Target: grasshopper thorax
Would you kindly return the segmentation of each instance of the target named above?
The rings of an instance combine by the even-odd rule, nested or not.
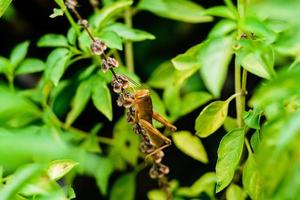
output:
[[[149,90],[145,89],[139,89],[141,90],[137,90],[134,95],[135,100],[138,101],[142,100],[150,96],[150,94]]]

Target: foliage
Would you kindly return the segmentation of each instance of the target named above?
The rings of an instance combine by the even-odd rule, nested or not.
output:
[[[299,68],[300,54],[300,30],[299,15],[300,3],[296,0],[238,0],[236,5],[230,0],[224,0],[224,5],[206,8],[190,0],[141,0],[136,3],[129,0],[103,1],[103,7],[96,8],[88,19],[92,33],[109,47],[108,55],[114,55],[122,65],[115,71],[131,78],[134,82],[141,83],[140,79],[127,62],[133,52],[127,45],[148,40],[154,40],[158,37],[149,32],[132,27],[124,13],[129,12],[131,21],[137,11],[150,12],[160,17],[187,23],[200,23],[218,20],[208,34],[207,38],[180,54],[159,64],[144,85],[150,89],[154,110],[174,123],[194,111],[199,113],[197,118],[192,119],[195,123],[195,132],[187,131],[183,125],[172,137],[175,146],[186,155],[204,164],[216,159],[215,172],[202,173],[201,177],[196,177],[190,186],[183,185],[174,178],[170,183],[170,188],[175,199],[215,199],[223,194],[228,199],[296,199],[300,193],[300,168],[298,144],[300,140],[300,72]],[[70,24],[69,32],[58,34],[50,33],[40,37],[36,44],[24,41],[16,45],[8,56],[0,56],[0,73],[4,79],[0,85],[0,199],[74,199],[76,195],[73,190],[72,183],[77,176],[83,174],[93,177],[102,195],[108,195],[110,200],[119,199],[130,200],[135,198],[136,178],[141,168],[139,157],[139,139],[123,116],[118,119],[113,109],[115,102],[109,86],[112,80],[112,75],[101,71],[101,58],[93,55],[90,49],[91,40],[88,35],[75,21],[62,0],[55,0],[58,7],[49,12],[50,18],[65,16]],[[87,131],[76,128],[76,122],[89,105],[98,110],[103,120]],[[217,158],[210,159],[207,152],[206,138],[220,134],[224,127],[227,132],[219,143]],[[33,74],[41,77],[34,88],[20,88],[15,80],[24,75]],[[43,48],[49,53],[46,59],[27,57],[28,51],[33,45]],[[228,97],[222,95],[225,82],[234,76],[235,93]],[[257,77],[263,83],[256,86],[254,91],[247,91],[248,77]],[[163,190],[151,190],[148,194],[149,199],[167,199]],[[12,1],[0,0],[0,18]],[[112,135],[108,136],[102,128],[105,123],[113,125]],[[203,82],[204,87],[189,87],[196,76],[196,86]],[[234,99],[236,116],[229,116]],[[120,55],[124,49],[127,66]],[[122,173],[115,179],[110,179],[113,173]],[[67,75],[69,71],[75,70],[75,64],[78,72]],[[231,71],[231,63],[235,63]]]

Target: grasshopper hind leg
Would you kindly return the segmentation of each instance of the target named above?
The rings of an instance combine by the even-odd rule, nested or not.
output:
[[[168,147],[172,144],[171,140],[165,136],[158,130],[151,125],[152,124],[146,121],[147,120],[140,119],[139,123],[140,123],[143,128],[145,128],[148,133],[156,136],[162,140],[165,144],[157,148],[150,153],[146,155],[145,159],[147,160],[150,157],[162,150]]]

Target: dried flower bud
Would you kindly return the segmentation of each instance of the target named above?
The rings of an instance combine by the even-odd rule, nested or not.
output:
[[[141,128],[138,124],[134,124],[133,129],[133,130],[136,134],[140,134]]]
[[[135,122],[135,110],[131,107],[130,107],[127,112],[126,114],[127,118],[127,122],[130,124],[134,124]]]
[[[107,58],[102,60],[102,71],[105,72],[110,69],[115,68],[119,66],[119,64],[117,60],[111,57],[107,57]],[[121,75],[117,75],[118,77],[119,80],[119,76],[121,76]],[[128,80],[127,81],[128,83]]]
[[[88,28],[89,26],[89,24],[87,20],[85,19],[80,19],[78,22],[79,25],[84,28]]]
[[[114,58],[112,57],[107,57],[106,62],[107,60],[107,64],[112,68],[115,68],[119,66],[119,65],[118,61]]]
[[[118,97],[117,101],[117,105],[120,107],[124,106],[123,105],[123,100],[124,102],[123,96],[121,93]]]
[[[160,163],[154,163],[149,172],[150,177],[153,179],[162,178],[164,175],[169,173],[169,168],[167,166]]]
[[[154,166],[156,165],[153,165],[150,170],[149,173],[150,178],[155,179],[157,179],[159,176],[159,172],[158,172],[156,167]]]
[[[91,46],[91,50],[93,54],[100,55],[104,53],[104,52],[107,48],[107,47],[103,41],[96,39],[96,40],[92,42]]]
[[[153,155],[152,156],[154,162],[156,163],[160,163],[162,159],[164,156],[164,152],[163,151],[159,151]]]
[[[128,78],[126,76],[122,75],[118,75],[118,82],[122,83],[123,86],[121,86],[125,89],[128,88],[129,84]]]
[[[65,5],[68,9],[73,10],[77,7],[78,3],[76,0],[66,0],[65,3]]]
[[[133,131],[137,134],[139,134],[142,138],[143,140],[151,142],[150,141],[149,137],[146,132],[139,124],[135,124],[133,127]]]
[[[158,168],[161,173],[165,175],[169,173],[170,171],[168,166],[167,168],[167,166],[160,163],[159,164],[159,168]]]
[[[112,82],[113,90],[115,93],[121,93],[122,91],[122,84],[116,81],[115,83],[114,81]]]
[[[129,108],[132,107],[132,102],[133,104],[134,99],[133,95],[129,93],[125,93],[123,97],[124,98],[123,105],[125,108]]]
[[[102,70],[105,74],[107,70],[108,71],[110,68],[105,59],[103,59],[101,64],[102,68]]]
[[[155,146],[152,144],[148,142],[142,140],[140,144],[139,148],[142,153],[146,155],[154,151],[155,150]]]
[[[128,79],[124,76],[120,75],[116,75],[116,76],[117,77],[112,80],[112,84],[114,92],[118,93],[122,92],[122,89],[126,89],[129,85],[128,83]],[[123,106],[127,108],[130,107],[134,98],[132,94],[127,93],[123,98],[124,98],[124,104]],[[104,63],[105,62],[102,68],[102,70],[106,70],[107,71],[111,67],[107,65],[107,61],[106,63],[104,59]]]

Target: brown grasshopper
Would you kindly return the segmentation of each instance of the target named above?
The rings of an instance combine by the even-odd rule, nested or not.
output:
[[[152,119],[154,119],[162,124],[168,128],[172,131],[176,131],[178,129],[167,120],[159,114],[153,111],[153,106],[149,90],[145,89],[140,89],[134,92],[134,99],[132,103],[133,106],[135,111],[134,122],[138,124],[143,127],[146,131],[152,144],[157,148],[147,155],[146,154],[146,159],[151,156],[157,153],[167,147],[171,145],[171,140],[162,134],[159,130],[154,127],[152,123]]]

